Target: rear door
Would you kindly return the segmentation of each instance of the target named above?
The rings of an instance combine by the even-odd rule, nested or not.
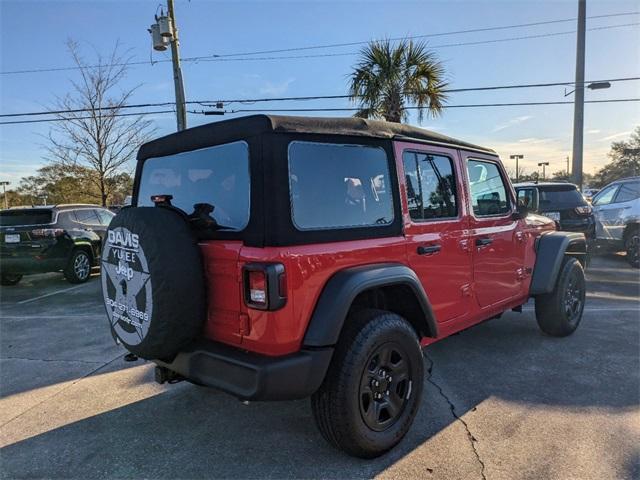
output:
[[[619,189],[620,184],[615,184],[607,187],[600,191],[593,200],[594,214],[596,221],[596,238],[604,240],[622,240],[622,229],[616,226],[618,220],[619,212],[618,204],[615,204],[614,199]]]
[[[512,189],[497,158],[478,154],[464,153],[464,160],[470,204],[470,232],[473,249],[473,264],[474,290],[478,304],[483,308],[502,303],[519,294],[522,288],[525,238],[523,234],[518,228],[518,221],[511,218],[515,210]]]
[[[400,161],[398,167],[404,214],[404,230],[407,241],[407,255],[410,266],[417,274],[429,298],[438,322],[445,322],[464,316],[469,310],[471,295],[471,250],[469,242],[468,219],[466,212],[457,151],[448,149],[407,144],[397,144],[396,154]]]

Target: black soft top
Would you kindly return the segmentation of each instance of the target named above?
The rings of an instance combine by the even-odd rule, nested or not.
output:
[[[435,144],[442,144],[494,154],[493,150],[462,141],[428,130],[404,124],[350,117],[310,117],[267,115],[253,115],[210,123],[165,136],[147,143],[142,146],[138,154],[138,161],[151,157],[163,156],[229,142],[266,133],[317,134],[354,136],[395,140],[417,141]]]

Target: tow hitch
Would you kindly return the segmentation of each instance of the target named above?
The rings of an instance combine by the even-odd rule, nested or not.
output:
[[[184,380],[184,377],[173,371],[166,368],[167,367],[156,366],[154,374],[156,382],[160,384],[168,383],[171,384],[177,383]]]

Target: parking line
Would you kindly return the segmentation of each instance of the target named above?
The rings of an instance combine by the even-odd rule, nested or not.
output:
[[[84,285],[79,285],[56,291],[33,298],[17,302],[17,304],[24,304],[29,303],[48,297],[61,293],[78,289],[87,285],[88,284],[82,284]]]

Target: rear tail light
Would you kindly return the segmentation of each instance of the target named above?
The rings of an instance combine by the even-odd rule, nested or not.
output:
[[[246,305],[252,308],[263,310],[276,310],[283,307],[286,302],[286,277],[283,265],[278,263],[248,263],[243,268],[244,297]]]
[[[592,207],[588,205],[584,205],[586,206],[579,206],[575,208],[575,212],[580,215],[588,215],[592,213]]]
[[[31,231],[31,236],[37,238],[52,238],[62,236],[64,233],[64,229],[35,229]]]

